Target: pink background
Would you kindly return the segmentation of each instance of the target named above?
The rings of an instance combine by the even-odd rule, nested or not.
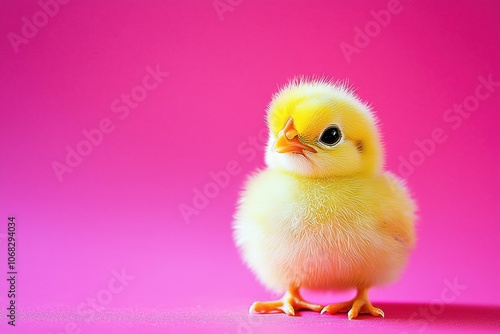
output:
[[[235,1],[220,19],[212,1],[73,1],[59,6],[58,12],[15,52],[7,34],[22,34],[23,16],[31,20],[42,9],[37,1],[3,1],[0,28],[0,156],[0,278],[5,270],[5,239],[7,216],[17,217],[18,256],[18,327],[11,329],[3,315],[0,327],[17,333],[64,333],[67,326],[86,333],[151,332],[183,332],[246,333],[292,331],[330,332],[337,327],[349,333],[366,327],[383,333],[499,330],[499,178],[498,140],[500,87],[496,87],[456,129],[442,117],[455,104],[472,101],[481,76],[500,82],[499,1],[401,1],[401,9],[381,31],[372,31],[368,44],[346,59],[339,45],[355,43],[355,27],[362,29],[374,19],[371,12],[386,9],[390,1]],[[252,138],[265,128],[264,112],[273,92],[296,75],[320,75],[349,80],[363,99],[370,102],[380,118],[385,141],[387,169],[401,174],[400,159],[421,158],[416,141],[427,141],[437,127],[447,136],[406,177],[420,207],[418,227],[419,242],[402,277],[395,285],[372,290],[371,296],[386,312],[387,318],[347,322],[346,315],[324,316],[305,312],[301,318],[246,315],[252,301],[279,297],[264,290],[241,262],[233,244],[230,227],[238,192],[247,174],[263,165],[263,154],[251,146]],[[66,145],[74,149],[85,139],[82,131],[97,128],[103,119],[109,119],[114,129],[59,183],[51,163],[65,163]],[[181,204],[191,205],[196,192],[212,182],[211,173],[223,171],[231,160],[239,165],[226,185],[187,223],[178,209]],[[149,67],[170,73],[122,121],[110,104],[143,83]],[[113,279],[113,271],[123,269],[134,277],[96,312],[76,310],[88,298],[110,296],[105,290]],[[441,299],[447,280],[465,286],[452,302]],[[339,302],[350,295],[304,293],[317,302]],[[0,306],[6,309],[6,280],[0,279]]]

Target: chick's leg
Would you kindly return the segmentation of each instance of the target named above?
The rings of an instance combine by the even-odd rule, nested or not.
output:
[[[275,301],[263,302],[258,301],[253,303],[250,308],[249,313],[267,313],[282,312],[290,316],[296,316],[295,311],[301,310],[305,309],[317,312],[321,311],[324,307],[322,305],[310,303],[304,300],[301,296],[299,292],[299,288],[295,287],[291,287],[285,294],[281,299]]]
[[[370,302],[368,298],[368,288],[358,288],[357,295],[352,300],[345,302],[335,304],[331,304],[326,306],[322,309],[321,314],[325,313],[334,314],[342,310],[349,309],[348,314],[348,319],[353,319],[357,317],[360,313],[370,314],[373,316],[384,317],[384,312],[380,309],[373,306]]]

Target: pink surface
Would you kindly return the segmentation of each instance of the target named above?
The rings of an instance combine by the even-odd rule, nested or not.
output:
[[[0,155],[0,277],[5,273],[7,216],[17,217],[18,328],[9,328],[4,315],[0,327],[13,332],[96,333],[148,332],[190,331],[239,333],[293,331],[327,332],[337,328],[354,332],[363,328],[383,332],[461,332],[499,329],[499,225],[498,137],[500,90],[499,1],[386,1],[358,2],[298,1],[72,1],[57,6],[51,0],[2,2],[0,57]],[[309,313],[294,319],[279,315],[251,317],[245,312],[252,301],[278,297],[265,291],[242,264],[233,245],[230,226],[237,194],[247,174],[263,165],[262,149],[265,138],[264,109],[278,86],[297,75],[321,75],[348,80],[378,113],[385,139],[387,168],[406,178],[419,204],[418,245],[401,280],[392,286],[372,290],[371,296],[385,311],[388,318],[348,322],[345,315],[327,317]],[[341,301],[347,295],[304,293],[316,302]],[[0,307],[8,306],[6,280],[0,279]],[[252,320],[260,325],[244,327]],[[43,6],[50,15],[39,14]],[[189,205],[191,214],[182,216]]]

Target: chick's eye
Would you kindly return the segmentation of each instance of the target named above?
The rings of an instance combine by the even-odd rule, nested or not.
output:
[[[338,143],[340,141],[341,137],[341,132],[339,128],[335,126],[331,126],[326,129],[322,134],[320,138],[320,140],[323,144],[330,145],[334,145]]]

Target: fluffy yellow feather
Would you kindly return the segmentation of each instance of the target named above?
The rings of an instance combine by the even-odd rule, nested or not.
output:
[[[368,299],[368,289],[373,286],[386,284],[396,279],[402,270],[415,241],[414,223],[416,207],[403,182],[394,175],[382,170],[383,150],[375,118],[370,108],[346,87],[324,80],[302,80],[293,80],[275,95],[268,109],[269,139],[265,155],[267,168],[251,176],[242,192],[234,222],[234,238],[245,262],[266,287],[285,294],[280,300],[254,303],[249,311],[259,313],[282,312],[294,316],[296,310],[305,309],[331,314],[347,309],[349,319],[356,318],[361,312],[384,317],[383,311],[373,306]],[[324,306],[305,301],[300,294],[300,288],[331,290],[355,288],[358,292],[352,300]]]

